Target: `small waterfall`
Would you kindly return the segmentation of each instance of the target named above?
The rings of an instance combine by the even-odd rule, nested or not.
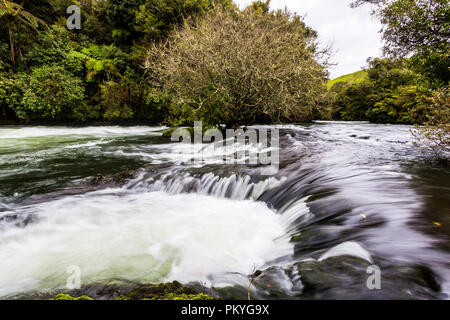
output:
[[[260,167],[247,164],[248,154],[266,152],[262,146],[236,144],[230,149],[207,145],[183,145],[171,143],[161,135],[162,128],[132,127],[46,128],[42,127],[10,128],[0,130],[0,291],[0,297],[10,297],[19,294],[32,296],[36,292],[59,292],[65,288],[67,267],[75,265],[82,269],[83,285],[131,282],[202,281],[215,288],[231,286],[247,290],[248,278],[255,266],[264,273],[254,284],[256,298],[364,298],[433,298],[450,291],[448,271],[449,256],[444,236],[448,231],[444,209],[448,200],[448,173],[439,168],[420,167],[413,149],[409,127],[343,123],[319,123],[308,126],[280,126],[280,166],[275,176],[265,176]],[[372,263],[380,267],[383,277],[383,292],[366,290],[367,266]],[[120,187],[113,178],[125,172],[137,172],[132,179]],[[86,183],[99,175],[112,182],[99,185]],[[235,153],[240,155],[235,163],[223,162]],[[200,157],[197,162],[182,161]]]
[[[192,193],[236,200],[242,200],[249,199],[258,200],[263,193],[280,185],[287,179],[283,178],[270,177],[257,181],[252,181],[252,176],[234,174],[228,177],[221,177],[212,173],[208,173],[201,175],[194,175],[186,172],[182,173],[178,172],[174,173],[164,173],[160,176],[156,178],[152,177],[147,177],[145,173],[141,173],[138,177],[125,186],[129,189],[133,189],[150,192],[155,191],[163,191],[173,195],[184,193]]]

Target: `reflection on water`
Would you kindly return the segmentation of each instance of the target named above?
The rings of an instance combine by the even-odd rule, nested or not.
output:
[[[163,128],[141,127],[2,127],[0,131],[0,297],[33,296],[46,291],[56,292],[65,286],[66,266],[77,265],[83,270],[85,287],[97,283],[160,282],[176,279],[182,281],[201,281],[223,298],[246,298],[249,274],[256,268],[265,272],[255,281],[253,296],[257,298],[306,299],[376,299],[380,298],[421,299],[446,298],[450,291],[450,211],[450,173],[448,169],[427,164],[411,143],[410,127],[361,123],[320,122],[315,124],[277,126],[280,130],[280,171],[273,177],[260,176],[258,168],[218,163],[221,153],[214,149],[203,166],[184,166],[177,164],[176,145],[160,135]],[[132,179],[115,184],[95,185],[89,182],[95,176],[111,176],[127,170],[134,172]],[[368,269],[373,264],[381,269],[381,290],[368,290]]]

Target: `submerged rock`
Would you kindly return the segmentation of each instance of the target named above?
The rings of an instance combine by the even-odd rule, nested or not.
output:
[[[320,261],[312,259],[299,262],[295,264],[303,286],[302,294],[298,298],[305,299],[354,299],[358,300],[387,299],[399,299],[403,300],[414,299],[438,299],[442,297],[436,276],[432,270],[425,266],[405,266],[407,265],[399,266],[377,260],[381,271],[380,278],[381,289],[370,289],[367,283],[372,275],[369,271],[371,266],[369,262],[361,258],[348,255],[343,256],[336,256]],[[386,291],[384,288],[390,288]]]
[[[120,295],[115,298],[111,298],[108,300],[213,300],[217,299],[204,293],[201,293],[176,281],[169,283],[140,285],[127,293]],[[54,298],[49,300],[96,300],[86,295],[78,297],[74,297],[68,294],[59,294]]]
[[[122,185],[126,183],[134,177],[135,173],[136,172],[130,171],[124,171],[113,175],[113,176],[109,177],[101,176],[96,176],[92,178],[88,181],[89,184],[94,186],[107,185]]]

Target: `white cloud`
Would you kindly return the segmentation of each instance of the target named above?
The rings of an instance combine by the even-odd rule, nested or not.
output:
[[[380,35],[378,32],[381,28],[380,23],[370,15],[370,6],[365,6],[353,9],[348,6],[353,0],[271,0],[271,7],[282,9],[286,7],[291,11],[305,17],[306,24],[318,31],[321,44],[325,45],[332,43],[334,52],[333,61],[339,65],[330,69],[332,79],[333,78],[359,70],[366,65],[367,58],[381,55],[381,48],[382,44]],[[252,0],[234,0],[240,7],[244,7],[252,2]]]

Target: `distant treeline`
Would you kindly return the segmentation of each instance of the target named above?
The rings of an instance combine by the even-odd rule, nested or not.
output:
[[[20,123],[53,122],[83,123],[95,121],[136,122],[177,126],[190,125],[198,119],[211,126],[222,124],[236,126],[260,123],[307,122],[314,119],[368,120],[372,122],[412,124],[434,121],[448,122],[439,110],[448,108],[450,12],[447,0],[420,1],[416,0],[357,0],[353,6],[369,3],[384,26],[385,58],[370,59],[366,71],[344,81],[331,82],[327,87],[329,48],[320,48],[315,31],[308,27],[300,16],[281,10],[269,10],[269,0],[254,2],[244,9],[240,9],[230,0],[23,0],[12,1],[0,0],[0,119],[13,119]],[[66,25],[68,7],[74,4],[81,8],[81,29],[69,30]]]
[[[136,121],[154,124],[189,125],[195,120],[202,120],[208,124],[244,125],[258,122],[309,121],[326,93],[324,83],[327,79],[326,51],[317,50],[317,34],[305,25],[300,17],[285,11],[269,11],[269,1],[256,1],[242,11],[229,0],[90,0],[84,1],[44,0],[8,1],[0,0],[0,119],[15,119],[22,123],[34,123],[38,121],[82,123],[89,121]],[[67,9],[72,3],[81,7],[81,30],[68,30],[66,23],[68,16]]]
[[[357,0],[351,5],[355,6],[371,4],[375,15],[383,24],[382,37],[385,43],[384,50],[385,58],[373,58],[368,60],[368,65],[365,70],[328,83],[330,93],[327,111],[328,118],[347,120],[366,120],[376,123],[420,124],[434,122],[449,123],[448,113],[450,100],[448,87],[450,79],[450,6],[448,0]]]

